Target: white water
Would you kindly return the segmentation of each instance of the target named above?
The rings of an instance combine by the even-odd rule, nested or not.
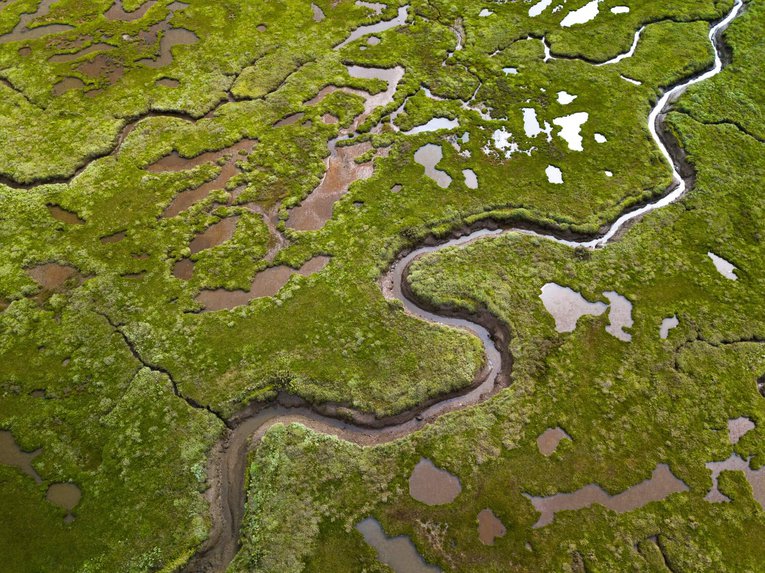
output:
[[[593,0],[577,10],[570,11],[559,24],[563,27],[569,27],[586,23],[594,19],[599,14],[599,5],[602,0]]]

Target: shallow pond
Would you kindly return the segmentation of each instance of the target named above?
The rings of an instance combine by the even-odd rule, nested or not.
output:
[[[289,280],[293,274],[300,274],[304,276],[309,276],[323,269],[331,259],[325,256],[317,256],[304,263],[298,270],[282,265],[268,268],[256,274],[249,291],[236,290],[232,291],[224,289],[202,290],[196,298],[204,307],[204,312],[228,309],[247,304],[251,300],[261,297],[274,296]]]
[[[181,157],[177,152],[173,152],[145,168],[152,173],[168,172],[174,172],[192,169],[206,163],[217,162],[223,158],[227,157],[218,176],[196,188],[181,192],[176,195],[163,213],[163,217],[174,217],[195,203],[205,198],[211,191],[224,188],[230,179],[239,173],[236,163],[247,154],[251,153],[256,143],[256,140],[243,139],[231,146],[218,151],[203,153],[192,158]]]
[[[671,316],[673,317],[663,318],[660,328],[660,339],[668,339],[669,331],[675,328],[679,325],[679,321],[676,315]]]
[[[78,504],[81,498],[81,491],[77,485],[70,483],[54,483],[47,489],[46,499],[50,502],[63,508],[70,511]]]
[[[336,50],[340,49],[350,43],[368,34],[378,34],[382,32],[405,24],[407,19],[409,5],[399,7],[396,17],[390,20],[386,20],[370,25],[363,25],[351,32],[348,37],[334,48]]]
[[[452,179],[446,172],[436,169],[435,166],[440,162],[443,157],[443,151],[440,145],[430,143],[424,145],[417,150],[414,155],[414,160],[425,168],[425,175],[435,181],[438,186],[442,188],[448,188]]]
[[[604,302],[589,302],[579,293],[568,287],[564,287],[554,283],[547,283],[542,287],[540,297],[546,309],[554,318],[557,332],[574,332],[579,318],[585,315],[597,316],[603,314],[608,307]]]
[[[41,0],[36,10],[33,12],[22,13],[17,24],[12,31],[6,34],[0,35],[0,44],[21,41],[36,39],[49,34],[54,34],[72,30],[73,26],[65,24],[52,24],[30,28],[29,25],[36,19],[48,14],[52,5],[59,1],[57,0]]]
[[[566,141],[570,150],[577,151],[583,151],[581,129],[584,123],[588,120],[589,114],[586,112],[578,112],[570,115],[554,118],[553,123],[561,128],[558,135]]]
[[[211,248],[231,239],[235,231],[239,218],[238,216],[231,216],[223,219],[215,223],[199,234],[190,242],[190,250],[192,254]]]
[[[728,420],[727,426],[728,428],[728,435],[730,444],[736,445],[743,436],[756,427],[753,421],[746,417],[739,417],[737,418]]]
[[[63,286],[69,279],[79,275],[75,268],[57,263],[47,263],[27,269],[29,276],[46,290],[55,290]]]
[[[571,438],[564,430],[559,427],[552,428],[549,428],[537,437],[537,446],[540,452],[543,456],[548,457],[554,453],[562,440]]]
[[[42,483],[42,480],[32,465],[34,458],[38,456],[42,450],[38,449],[31,452],[25,452],[17,445],[10,431],[0,431],[0,464],[16,467],[35,480],[36,483]]]
[[[493,545],[496,538],[503,537],[506,533],[506,529],[503,523],[495,515],[491,509],[485,509],[479,512],[477,519],[478,523],[478,533],[480,541],[485,545]]]
[[[597,484],[591,484],[571,493],[561,493],[546,497],[537,497],[524,494],[532,503],[534,507],[541,515],[533,527],[538,528],[552,523],[557,512],[562,511],[582,509],[593,505],[598,504],[618,513],[623,513],[637,509],[649,503],[662,500],[672,494],[689,490],[687,486],[682,480],[675,477],[667,464],[658,464],[652,473],[651,478],[627,489],[621,493],[611,496]]]
[[[728,459],[716,462],[710,462],[705,464],[706,468],[710,470],[713,484],[711,489],[704,498],[707,501],[714,503],[729,502],[730,498],[723,494],[718,488],[718,481],[720,473],[724,471],[742,471],[747,481],[752,489],[753,498],[765,509],[765,467],[755,470],[751,470],[749,460],[745,460],[737,454],[732,454]]]
[[[634,322],[632,318],[632,303],[626,298],[613,291],[607,291],[602,294],[610,301],[608,319],[609,317],[609,325],[605,327],[607,332],[620,340],[628,342],[631,341],[632,336],[623,329],[632,327]]]
[[[409,538],[405,536],[399,536],[392,538],[387,537],[380,524],[376,519],[369,517],[357,524],[356,528],[363,536],[366,542],[377,550],[379,560],[387,565],[396,573],[436,573],[442,571],[438,568],[425,562]]]
[[[69,211],[57,205],[48,204],[47,209],[52,217],[57,220],[67,224],[78,225],[83,224],[86,222],[78,216],[75,212]]]
[[[569,27],[586,23],[594,19],[599,14],[599,5],[602,0],[591,0],[589,3],[578,9],[570,11],[563,19],[560,25],[563,27]]]
[[[478,189],[478,178],[476,174],[473,170],[469,169],[463,169],[462,172],[465,182],[466,187],[470,189]]]
[[[712,261],[717,271],[726,278],[734,281],[738,278],[735,273],[736,267],[731,263],[712,252],[708,252],[707,254]]]
[[[450,503],[458,496],[462,489],[459,479],[450,473],[437,467],[428,458],[421,458],[415,467],[409,479],[409,492],[412,498],[428,505],[442,505]]]
[[[404,132],[407,135],[412,135],[420,133],[431,132],[443,129],[454,129],[459,127],[459,121],[456,119],[451,119],[444,117],[436,117],[423,124],[415,127],[408,131]]]

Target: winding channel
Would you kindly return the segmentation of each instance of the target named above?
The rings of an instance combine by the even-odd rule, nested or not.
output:
[[[664,93],[652,109],[648,118],[648,127],[653,138],[672,168],[673,182],[661,199],[625,213],[599,235],[573,239],[567,235],[524,228],[491,228],[495,223],[482,223],[477,227],[455,230],[450,240],[438,241],[432,240],[398,258],[381,281],[382,292],[387,299],[400,301],[409,313],[428,322],[467,330],[479,337],[485,350],[484,366],[471,387],[459,393],[443,396],[397,416],[382,418],[361,414],[335,404],[313,406],[294,396],[280,394],[274,404],[252,406],[229,421],[230,433],[213,449],[208,470],[209,488],[205,494],[212,510],[212,530],[209,539],[183,570],[189,572],[224,571],[238,551],[240,527],[245,507],[244,481],[248,454],[272,426],[278,423],[298,422],[314,430],[362,445],[381,444],[406,436],[446,413],[482,402],[508,384],[512,360],[508,350],[508,331],[500,321],[486,312],[470,315],[465,312],[431,308],[412,296],[406,281],[409,266],[418,257],[450,247],[464,246],[485,236],[498,236],[515,232],[531,234],[577,248],[596,249],[604,246],[636,218],[677,201],[693,183],[693,171],[685,161],[682,149],[664,132],[664,119],[672,102],[690,86],[715,76],[723,69],[721,34],[743,9],[743,0],[736,0],[729,14],[710,28],[709,38],[714,50],[714,65],[705,72],[685,80]]]

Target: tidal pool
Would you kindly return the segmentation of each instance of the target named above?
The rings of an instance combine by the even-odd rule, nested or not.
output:
[[[163,217],[174,217],[195,203],[205,198],[211,191],[224,188],[230,179],[239,173],[236,163],[243,158],[243,154],[250,154],[256,144],[256,140],[243,139],[231,146],[218,151],[203,153],[192,158],[183,158],[175,151],[145,168],[152,173],[165,172],[173,172],[192,169],[206,163],[217,162],[227,156],[226,161],[223,165],[218,176],[196,188],[180,192],[172,200],[163,213]]]
[[[731,499],[718,490],[718,482],[720,473],[724,471],[742,471],[752,490],[753,497],[760,505],[765,510],[765,467],[753,471],[750,466],[750,460],[745,460],[735,453],[725,460],[716,462],[710,462],[705,464],[706,468],[710,470],[713,484],[712,488],[707,494],[704,499],[709,502],[714,503],[729,502]]]
[[[75,268],[57,263],[46,263],[29,268],[27,271],[31,278],[45,289],[50,291],[59,289],[71,278],[79,276],[79,274]]]
[[[583,125],[588,119],[589,116],[587,112],[580,112],[565,116],[553,119],[553,123],[561,128],[558,135],[566,141],[570,150],[579,151],[583,151],[581,129]]]
[[[527,137],[534,138],[541,133],[546,134],[548,143],[551,140],[552,127],[546,121],[543,129],[538,120],[536,110],[533,108],[522,108],[523,114],[524,130]]]
[[[448,188],[452,179],[446,172],[436,169],[436,165],[440,162],[443,157],[443,151],[441,145],[429,143],[424,145],[417,150],[414,155],[414,160],[425,168],[425,175],[437,183],[440,188]]]
[[[625,328],[629,328],[633,325],[632,312],[632,303],[626,298],[613,291],[607,291],[603,293],[608,299],[610,303],[609,308],[609,325],[605,328],[608,333],[621,340],[629,342],[632,338],[631,334],[624,331]]]
[[[320,22],[325,19],[325,15],[323,11],[320,7],[313,3],[312,2],[311,6],[314,22]]]
[[[54,95],[60,96],[70,91],[76,90],[85,87],[84,82],[78,78],[74,77],[65,77],[54,85],[53,88]]]
[[[373,95],[355,90],[349,90],[365,98],[364,112],[355,118],[351,128],[341,130],[337,137],[331,140],[328,145],[330,154],[326,161],[327,169],[320,183],[302,203],[290,210],[287,226],[299,230],[320,230],[332,216],[334,205],[348,190],[352,183],[371,177],[374,170],[373,162],[356,163],[356,159],[373,148],[368,141],[348,146],[337,145],[339,140],[350,135],[367,116],[378,107],[392,103],[397,86],[404,74],[404,68],[399,66],[387,69],[353,65],[348,67],[348,72],[351,77],[368,79],[377,79],[387,82],[388,88],[383,92]],[[316,105],[328,94],[339,89],[333,86],[326,86],[314,97],[307,101],[305,105]],[[343,87],[341,91],[349,91]]]
[[[273,127],[282,127],[292,125],[300,121],[304,116],[304,112],[300,112],[288,116],[283,118],[275,123]]]
[[[478,530],[479,540],[485,545],[493,545],[496,538],[503,537],[506,533],[506,529],[503,523],[495,515],[492,510],[487,508],[479,512],[477,519],[478,523]]]
[[[556,512],[578,510],[598,504],[618,513],[622,513],[634,510],[644,506],[649,503],[662,500],[672,494],[689,490],[687,485],[681,480],[674,476],[667,464],[658,464],[652,473],[651,478],[627,489],[621,493],[611,496],[597,484],[591,484],[571,493],[561,493],[546,497],[537,497],[524,494],[532,503],[534,507],[541,515],[533,527],[538,528],[548,525],[553,522]]]
[[[173,268],[172,272],[173,276],[182,280],[189,280],[193,277],[194,267],[194,262],[187,258],[183,258],[176,262]]]
[[[561,22],[561,27],[569,27],[586,23],[594,19],[599,14],[599,5],[602,0],[591,0],[589,3],[578,9],[570,11]]]
[[[450,503],[461,493],[461,485],[459,479],[447,471],[436,467],[428,458],[421,458],[415,467],[409,479],[409,492],[412,498],[428,505],[442,505]]]
[[[289,280],[293,274],[300,274],[304,276],[309,276],[323,269],[331,259],[326,256],[317,256],[304,263],[298,270],[282,265],[268,268],[256,274],[249,291],[236,290],[230,291],[225,289],[203,290],[197,295],[196,299],[204,308],[204,312],[228,309],[247,304],[251,300],[262,297],[274,296]]]
[[[80,225],[86,222],[78,216],[77,213],[67,210],[57,205],[49,204],[46,207],[53,218],[64,223],[74,225]]]
[[[451,119],[444,117],[434,117],[424,124],[415,127],[403,133],[407,135],[412,135],[420,133],[431,132],[443,129],[451,130],[459,127],[459,121],[456,119]]]
[[[660,339],[668,339],[669,331],[679,325],[679,321],[676,315],[671,316],[673,317],[663,318],[660,328]]]
[[[717,271],[726,278],[734,281],[738,278],[735,273],[736,267],[726,260],[710,251],[707,254],[712,261]]]
[[[358,523],[355,528],[363,535],[366,542],[376,550],[380,561],[390,567],[396,573],[436,573],[442,571],[437,567],[427,564],[418,552],[416,548],[409,538],[405,536],[399,536],[392,538],[387,537],[380,524],[376,519],[369,517]]]
[[[387,4],[373,2],[369,2],[364,0],[356,0],[355,5],[362,7],[365,7],[373,11],[375,15],[381,15],[383,10],[387,7]]]
[[[390,20],[382,21],[375,24],[367,25],[363,25],[351,32],[347,38],[342,42],[335,46],[334,50],[338,50],[350,43],[368,34],[377,34],[382,32],[405,24],[408,14],[409,5],[399,7],[396,17]]]
[[[115,49],[115,47],[109,44],[103,43],[95,43],[74,53],[62,54],[56,54],[49,58],[49,61],[53,63],[67,63],[78,59],[92,53],[100,51],[107,51]]]
[[[159,85],[170,88],[176,88],[180,86],[180,81],[176,79],[164,77],[157,80],[156,83]]]
[[[215,223],[196,236],[190,243],[190,249],[192,254],[211,248],[231,239],[235,231],[240,216],[231,216],[223,219]]]
[[[545,170],[545,172],[549,183],[556,184],[563,184],[563,178],[561,169],[557,167],[549,164]]]
[[[16,467],[26,474],[34,479],[37,484],[42,483],[42,480],[32,465],[33,460],[43,451],[39,449],[30,452],[25,452],[18,446],[11,433],[4,430],[0,432],[0,464]]]
[[[557,94],[557,101],[562,105],[567,105],[573,102],[578,96],[570,94],[565,91],[559,91]]]
[[[736,445],[743,436],[756,427],[753,421],[746,417],[740,417],[728,420],[727,424],[729,441],[731,445]]]
[[[540,0],[530,8],[528,12],[529,17],[536,17],[540,15],[544,10],[552,4],[552,0]]]
[[[64,508],[68,511],[74,509],[81,499],[81,491],[77,485],[70,483],[55,483],[49,486],[46,495],[47,500],[54,504]]]
[[[141,18],[156,4],[156,0],[149,0],[145,2],[139,7],[131,12],[127,12],[124,8],[121,0],[115,0],[114,4],[104,14],[107,19],[123,21],[133,21]]]
[[[469,169],[463,169],[462,172],[465,182],[466,187],[470,189],[478,189],[478,179],[476,174],[473,170]]]
[[[37,8],[34,12],[25,12],[20,15],[18,23],[11,32],[0,35],[0,44],[35,39],[51,34],[61,33],[73,29],[73,26],[65,24],[51,24],[30,28],[29,25],[36,19],[48,14],[52,5],[59,0],[41,0]]]
[[[554,453],[563,439],[567,439],[571,440],[571,438],[564,430],[559,427],[552,428],[549,428],[537,437],[537,446],[540,452],[543,456],[548,457]]]
[[[154,59],[146,58],[139,60],[138,63],[154,68],[160,68],[170,65],[173,61],[172,49],[176,46],[183,45],[191,45],[197,43],[199,40],[198,36],[192,31],[182,28],[170,28],[165,31],[160,40],[160,52],[158,57]]]
[[[579,293],[568,287],[564,287],[555,283],[547,283],[542,287],[540,297],[546,309],[554,318],[557,332],[574,332],[579,318],[585,315],[599,316],[609,307],[603,302],[589,302]]]

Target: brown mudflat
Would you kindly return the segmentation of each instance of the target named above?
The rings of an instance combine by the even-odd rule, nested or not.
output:
[[[79,275],[75,268],[57,263],[46,263],[31,268],[27,270],[29,276],[46,290],[52,291],[60,288],[70,279]]]

